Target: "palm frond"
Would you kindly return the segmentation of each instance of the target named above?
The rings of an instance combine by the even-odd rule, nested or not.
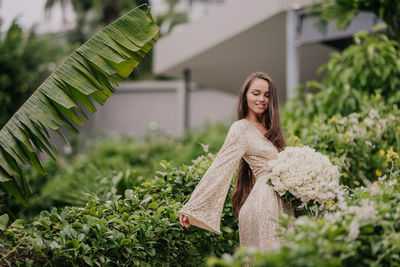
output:
[[[75,124],[81,125],[85,122],[80,116],[87,118],[82,106],[93,112],[97,111],[92,101],[103,104],[115,90],[118,79],[126,78],[151,49],[159,35],[159,28],[155,25],[147,5],[143,5],[134,9],[109,25],[99,32],[69,56],[40,86],[11,118],[0,131],[0,190],[10,193],[26,205],[28,196],[31,192],[29,185],[21,173],[21,165],[29,164],[34,166],[41,174],[46,174],[38,157],[38,152],[43,151],[54,159],[57,151],[49,135],[49,131],[55,131],[68,142],[60,128],[64,126],[72,132],[78,134]]]

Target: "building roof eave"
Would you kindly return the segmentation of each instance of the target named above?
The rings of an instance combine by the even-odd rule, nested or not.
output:
[[[232,39],[236,36],[269,19],[284,11],[295,8],[299,8],[310,4],[312,0],[246,0],[245,5],[243,1],[233,1],[223,5],[209,15],[201,19],[189,24],[182,28],[178,32],[174,32],[160,39],[156,44],[154,50],[154,71],[158,74],[171,75],[174,77],[181,77],[181,72],[177,73],[173,70],[190,63],[191,59],[208,52],[222,43]],[[224,58],[222,54],[220,58]]]

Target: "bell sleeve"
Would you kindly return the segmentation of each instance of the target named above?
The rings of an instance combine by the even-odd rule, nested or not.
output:
[[[190,224],[216,233],[221,235],[220,227],[220,223],[223,207],[231,182],[234,173],[239,164],[240,160],[245,153],[246,149],[246,144],[243,125],[240,124],[240,121],[235,121],[230,127],[223,145],[210,166],[194,190],[189,200],[178,213],[188,216]]]

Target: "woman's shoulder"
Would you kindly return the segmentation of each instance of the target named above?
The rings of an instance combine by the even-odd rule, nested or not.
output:
[[[228,140],[233,144],[241,146],[245,146],[247,145],[246,140],[246,126],[245,122],[241,119],[233,122],[230,127],[226,138]]]
[[[246,121],[247,120],[243,118],[238,120],[237,120],[232,123],[231,126],[232,127],[239,127],[237,128],[241,127],[243,128],[247,125]]]
[[[245,130],[246,124],[245,119],[239,119],[241,120],[237,120],[232,123],[229,130],[231,132],[239,133],[243,133]]]

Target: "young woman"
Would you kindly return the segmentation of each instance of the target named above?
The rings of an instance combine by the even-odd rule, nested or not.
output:
[[[240,245],[253,246],[264,252],[282,241],[275,235],[278,225],[275,220],[283,213],[294,216],[293,207],[282,200],[272,187],[267,182],[269,172],[266,168],[268,161],[277,157],[277,153],[285,148],[285,141],[279,116],[276,88],[272,80],[266,73],[257,72],[249,75],[242,87],[238,101],[238,120],[231,125],[224,143],[213,162],[193,192],[190,199],[179,212],[181,225],[185,227],[192,225],[220,234],[220,221],[225,200],[235,169],[239,166],[232,201],[234,214],[238,217]]]

